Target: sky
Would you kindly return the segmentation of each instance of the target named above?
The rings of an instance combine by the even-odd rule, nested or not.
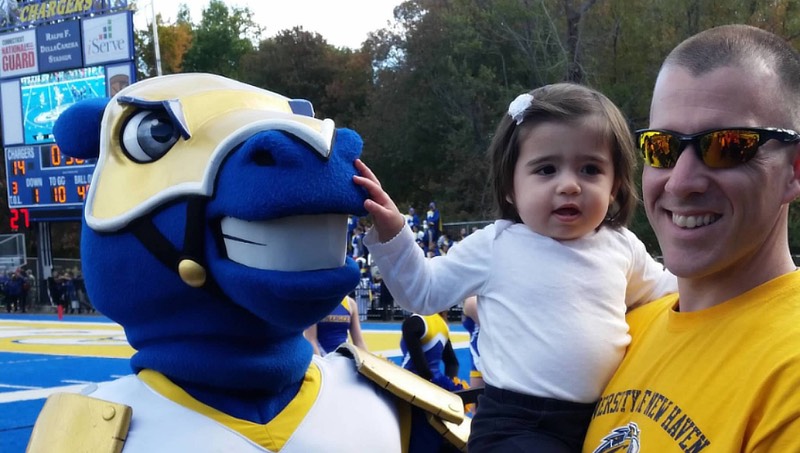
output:
[[[247,7],[253,12],[256,22],[265,29],[262,38],[273,36],[280,31],[300,25],[307,31],[319,33],[329,44],[339,47],[359,48],[366,39],[369,32],[385,28],[392,19],[394,7],[400,4],[403,0],[224,0],[228,7]],[[139,11],[134,15],[135,29],[146,28],[151,21],[151,1],[156,14],[162,14],[162,20],[167,23],[174,22],[177,16],[178,6],[182,3],[189,5],[192,22],[199,23],[202,16],[202,10],[209,5],[209,0],[138,0]]]

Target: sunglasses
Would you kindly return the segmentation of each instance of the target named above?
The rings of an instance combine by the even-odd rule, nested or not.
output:
[[[635,131],[636,142],[646,164],[654,168],[673,168],[687,145],[692,145],[698,157],[708,167],[717,169],[730,168],[747,162],[753,158],[761,145],[773,139],[786,143],[800,141],[800,134],[792,130],[775,128],[732,128],[707,130],[691,135],[684,135],[668,130],[644,129]]]

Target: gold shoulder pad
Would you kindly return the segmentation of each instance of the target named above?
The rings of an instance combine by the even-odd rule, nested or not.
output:
[[[434,428],[455,446],[465,452],[470,429],[471,419],[465,416],[463,402],[459,396],[440,387],[395,364],[388,360],[374,355],[349,343],[345,343],[338,347],[336,352],[355,359],[358,372],[399,398],[427,412],[429,421]]]
[[[129,428],[133,410],[129,406],[71,393],[55,393],[48,398],[36,421],[26,452],[31,453],[59,453],[80,452],[121,453]]]
[[[472,419],[466,417],[460,424],[452,423],[437,417],[431,414],[428,414],[428,421],[432,426],[438,432],[448,441],[459,450],[465,452],[467,451],[467,443],[470,433]]]

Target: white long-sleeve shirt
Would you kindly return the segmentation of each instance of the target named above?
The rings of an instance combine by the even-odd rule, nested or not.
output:
[[[468,236],[443,256],[426,259],[408,227],[386,243],[378,242],[376,231],[370,230],[364,241],[398,305],[415,313],[432,314],[456,305],[470,295],[477,295],[481,334],[479,338],[484,380],[492,386],[525,394],[584,403],[595,402],[619,364],[630,341],[625,316],[628,307],[644,303],[677,290],[676,279],[648,254],[643,243],[627,229],[616,230],[606,227],[575,240],[560,241],[535,233],[523,224],[499,219],[493,224]]]

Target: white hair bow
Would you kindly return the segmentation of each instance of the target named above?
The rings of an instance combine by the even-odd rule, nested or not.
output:
[[[518,96],[509,104],[508,111],[508,115],[515,121],[517,125],[521,124],[524,118],[524,113],[531,105],[534,99],[532,95],[528,93],[525,93]]]

